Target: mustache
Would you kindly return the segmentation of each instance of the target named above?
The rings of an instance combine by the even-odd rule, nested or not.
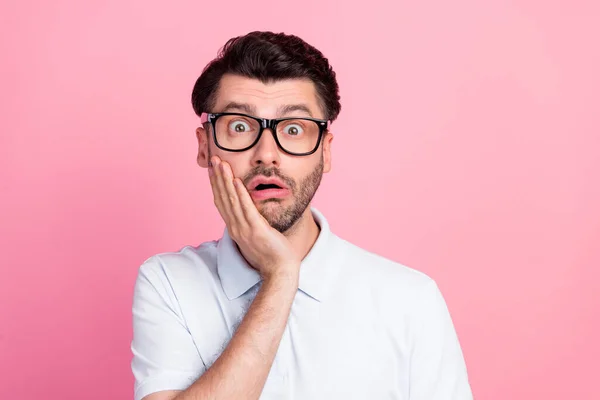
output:
[[[263,176],[268,177],[275,176],[284,182],[287,186],[289,188],[295,191],[296,187],[295,181],[291,178],[286,176],[277,168],[267,168],[263,166],[257,166],[252,170],[243,178],[243,182],[246,187],[248,186],[251,180],[257,176]]]

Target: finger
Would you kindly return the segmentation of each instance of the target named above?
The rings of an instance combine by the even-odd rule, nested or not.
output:
[[[209,163],[208,169],[209,179],[213,193],[213,196],[216,204],[217,200],[218,199],[216,195],[217,191],[216,183],[215,166],[216,162],[212,160],[215,158],[213,157],[209,162]]]
[[[233,182],[237,192],[240,203],[241,208],[244,215],[251,227],[256,227],[263,223],[267,223],[266,219],[261,215],[254,203],[250,195],[242,182],[239,178],[235,178]]]
[[[235,218],[235,221],[238,225],[238,229],[243,229],[247,227],[248,223],[242,210],[238,194],[235,187],[233,182],[234,180],[233,172],[230,166],[227,162],[222,162],[223,169],[222,171],[224,184],[226,189],[227,194],[232,217]]]
[[[216,162],[215,157],[214,157],[210,160],[208,169],[209,175],[209,180],[210,182],[213,195],[215,204],[219,209],[220,207],[220,196],[218,196],[218,189],[216,181],[217,179],[215,169]]]
[[[217,170],[217,183],[218,191],[220,199],[222,206],[226,213],[228,218],[227,223],[231,222],[233,215],[231,207],[231,202],[228,195],[225,180],[226,180],[225,173],[225,168],[226,166],[224,161],[220,161]]]
[[[211,161],[212,167],[211,184],[213,192],[214,200],[216,206],[223,219],[227,225],[229,224],[230,214],[228,209],[227,202],[224,202],[223,191],[223,186],[221,176],[221,162],[219,158],[215,156]]]

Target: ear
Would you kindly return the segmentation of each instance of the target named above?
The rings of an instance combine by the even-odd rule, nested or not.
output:
[[[326,131],[324,136],[322,146],[323,144],[323,161],[324,165],[323,168],[323,172],[326,173],[330,171],[332,166],[331,163],[331,143],[334,137],[330,131]]]
[[[209,160],[208,149],[209,144],[208,141],[208,133],[205,129],[201,126],[196,129],[196,135],[198,142],[198,151],[197,162],[199,166],[203,168],[207,168]]]

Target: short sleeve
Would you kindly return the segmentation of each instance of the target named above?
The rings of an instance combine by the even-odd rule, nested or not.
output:
[[[410,362],[410,371],[409,400],[472,400],[472,394],[468,378],[466,366],[458,338],[446,303],[436,283],[431,279],[419,295],[420,299],[415,317],[415,326]]]
[[[191,335],[181,315],[177,301],[157,255],[145,261],[139,269],[135,284],[132,309],[133,319],[133,338],[131,344],[132,357],[131,366],[135,380],[134,399],[139,400],[152,393],[164,390],[185,390],[204,372],[205,368]]]

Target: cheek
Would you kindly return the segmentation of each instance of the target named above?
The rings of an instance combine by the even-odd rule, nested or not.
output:
[[[219,156],[222,160],[227,162],[230,166],[232,170],[235,177],[244,178],[246,174],[250,171],[250,164],[247,158],[243,153],[233,153],[224,151],[217,149],[219,153],[214,155]]]
[[[294,159],[292,163],[289,164],[290,168],[288,169],[289,175],[294,179],[296,183],[300,183],[317,169],[321,160],[321,153],[316,153],[312,155],[304,158]]]

